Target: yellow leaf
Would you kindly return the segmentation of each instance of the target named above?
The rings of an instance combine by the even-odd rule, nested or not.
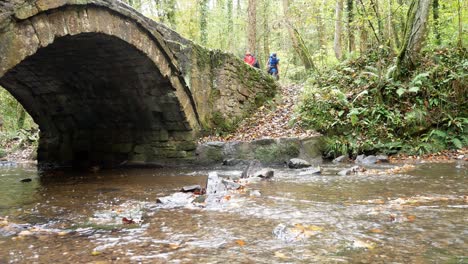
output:
[[[370,232],[375,233],[382,233],[384,232],[380,229],[374,228],[375,229],[370,229]]]
[[[96,256],[101,255],[101,252],[97,251],[92,251],[91,254],[92,256]]]
[[[275,257],[283,259],[287,259],[288,257],[284,254],[280,252],[275,252]]]
[[[325,228],[319,226],[311,225],[310,226],[306,226],[307,230],[314,231],[321,231]]]
[[[180,248],[180,245],[176,244],[169,244],[169,248],[173,249],[174,250]]]
[[[235,240],[236,243],[240,246],[245,246],[246,242],[243,240]]]

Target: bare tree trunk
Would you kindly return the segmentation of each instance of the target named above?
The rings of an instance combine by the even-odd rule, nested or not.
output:
[[[458,5],[458,39],[457,43],[459,48],[463,48],[463,38],[462,40],[463,34],[463,29],[462,14],[461,1],[459,0],[457,1]],[[466,12],[466,9],[465,10]]]
[[[207,3],[208,5],[208,0],[200,0],[199,4],[200,12],[200,41],[202,45],[206,45],[207,43],[207,14],[208,8]]]
[[[393,51],[397,49],[400,45],[398,34],[395,28],[395,24],[394,23],[392,7],[393,3],[393,0],[387,0],[388,10],[386,24],[386,37],[388,40],[389,45],[392,49]]]
[[[404,76],[406,76],[408,72],[414,70],[419,60],[419,54],[426,36],[429,12],[431,4],[431,0],[412,0],[411,4],[408,11],[405,29],[404,40],[397,59],[397,67],[394,75],[395,79],[399,79]]]
[[[383,42],[383,23],[380,12],[379,5],[378,6],[379,1],[371,0],[371,5],[374,11],[375,15],[377,19],[378,31],[377,33],[380,37],[381,42]]]
[[[256,27],[256,0],[249,0],[248,3],[248,9],[247,14],[248,12],[248,17],[247,34],[248,32],[247,39],[247,45],[248,49],[252,54],[256,54],[257,50],[256,41],[256,32],[257,34]]]
[[[366,53],[368,45],[368,33],[366,28],[365,23],[366,22],[362,21],[360,27],[360,39],[359,43],[360,53],[362,54]]]
[[[264,10],[263,25],[263,31],[264,29],[263,36],[263,46],[264,56],[264,60],[260,60],[263,61],[267,61],[270,53],[270,36],[269,21],[270,17],[269,14],[270,4],[270,0],[265,0],[263,1],[264,7],[263,5]]]
[[[307,70],[312,69],[316,70],[316,69],[309,51],[298,31],[293,26],[289,19],[289,0],[283,0],[283,5],[284,19],[291,39],[293,47],[298,56],[302,61],[304,65]]]
[[[228,50],[232,52],[234,49],[234,39],[233,41],[234,31],[233,12],[233,0],[227,0],[227,16],[228,21],[227,25],[228,43]]]
[[[432,7],[433,5],[433,11],[432,9],[433,14],[434,28],[434,33],[436,41],[436,44],[439,45],[441,44],[441,38],[439,28],[439,1],[437,0],[433,0]]]
[[[342,18],[343,4],[343,0],[338,0],[336,1],[335,14],[335,24],[334,45],[334,49],[335,57],[339,60],[343,59],[342,58]]]
[[[348,45],[348,52],[351,52],[355,50],[355,42],[354,31],[353,33],[354,26],[352,25],[354,17],[353,4],[354,0],[347,0],[347,25]]]

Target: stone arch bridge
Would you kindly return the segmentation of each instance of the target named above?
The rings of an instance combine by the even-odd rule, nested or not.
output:
[[[196,136],[203,131],[229,127],[266,99],[274,95],[276,88],[275,83],[261,72],[249,67],[233,55],[207,49],[197,45],[164,26],[145,17],[121,2],[110,0],[13,0],[0,2],[0,85],[9,91],[25,108],[40,127],[40,139],[37,160],[44,165],[50,163],[61,166],[82,165],[88,166],[97,164],[112,166],[126,162],[163,162],[169,159],[193,159],[196,146]]]

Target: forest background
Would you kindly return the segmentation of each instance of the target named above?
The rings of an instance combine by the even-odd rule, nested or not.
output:
[[[400,152],[420,154],[450,148],[462,148],[468,145],[467,85],[468,65],[466,46],[468,41],[467,32],[468,1],[461,0],[255,0],[123,0],[128,4],[149,17],[164,24],[192,41],[209,48],[232,52],[241,59],[247,50],[256,55],[264,71],[269,54],[275,52],[281,60],[280,72],[283,86],[293,82],[303,86],[301,100],[297,107],[297,111],[290,123],[300,125],[306,129],[315,129],[325,135],[324,154],[329,157],[345,154],[355,155],[370,152],[393,153]],[[16,148],[37,142],[37,126],[18,102],[0,86],[0,157],[6,154],[4,149],[14,142]]]

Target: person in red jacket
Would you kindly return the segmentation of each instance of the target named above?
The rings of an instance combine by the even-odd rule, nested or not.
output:
[[[244,62],[248,64],[253,67],[259,68],[258,62],[254,56],[249,52],[246,52],[244,59]]]

